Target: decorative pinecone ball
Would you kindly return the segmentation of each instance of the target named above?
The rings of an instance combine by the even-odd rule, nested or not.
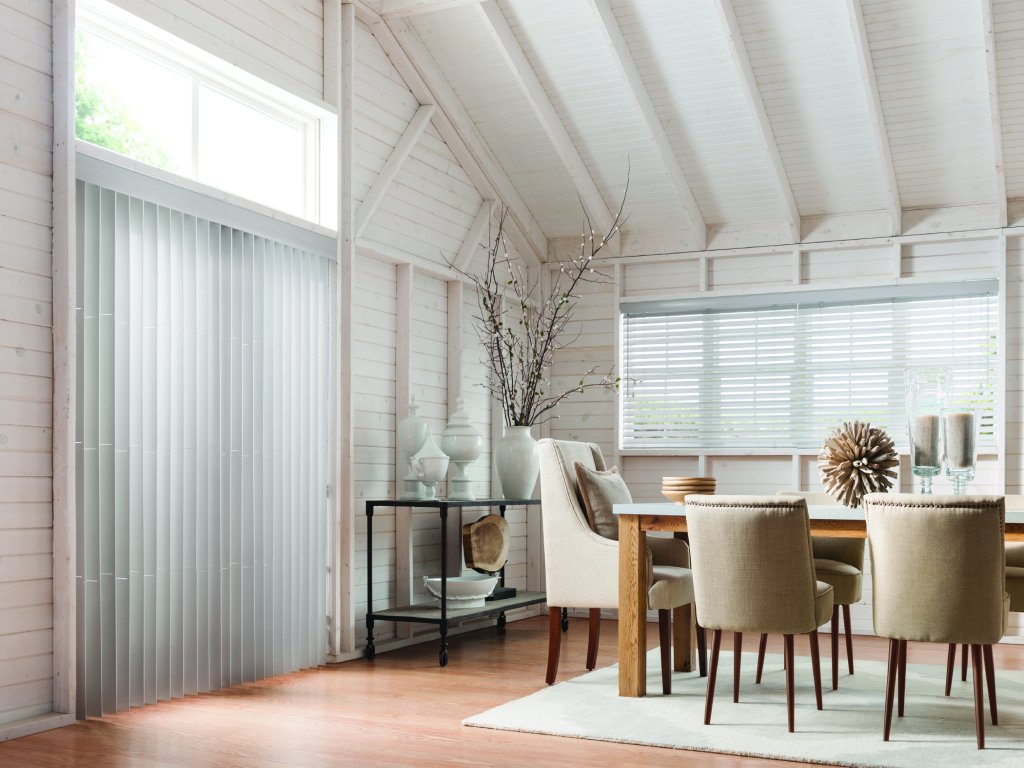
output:
[[[896,473],[893,469],[899,462],[893,441],[884,431],[865,422],[854,421],[834,430],[826,440],[818,457],[820,476],[827,493],[840,503],[849,507],[858,508],[865,493],[886,492],[892,487]]]

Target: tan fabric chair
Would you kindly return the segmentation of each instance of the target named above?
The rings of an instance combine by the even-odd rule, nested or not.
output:
[[[816,579],[829,584],[833,587],[834,603],[831,621],[832,689],[838,688],[839,612],[842,607],[848,670],[850,675],[854,674],[854,666],[850,610],[851,605],[860,602],[862,595],[863,568],[865,545],[865,539],[813,536],[812,541]],[[810,505],[836,505],[835,499],[823,492],[781,491],[778,496],[803,498]],[[759,670],[763,664],[759,658]]]
[[[718,495],[700,495],[687,497],[687,517],[697,612],[703,627],[714,630],[704,723],[710,724],[722,630],[734,632],[734,701],[739,701],[739,677],[743,632],[783,633],[785,650],[788,730],[794,731],[793,634],[809,633],[817,709],[822,708],[817,628],[827,620],[833,609],[832,587],[815,579],[806,502],[798,498]]]
[[[1004,529],[1004,499],[997,496],[936,496],[876,493],[865,496],[867,528],[871,556],[873,620],[876,635],[890,639],[883,739],[889,741],[894,695],[898,700],[898,716],[903,717],[907,641],[970,644],[973,667],[977,741],[979,750],[984,747],[982,656],[988,685],[992,722],[998,724],[992,646],[1005,634],[1010,600],[1005,590]],[[935,556],[936,551],[946,553],[940,558]]]
[[[601,609],[617,609],[619,593],[618,572],[619,545],[617,541],[600,536],[591,529],[579,495],[573,462],[578,461],[590,469],[605,470],[605,464],[598,445],[589,443],[543,439],[539,441],[540,478],[547,603],[549,607],[549,647],[546,682],[552,685],[557,674],[562,627],[561,612],[563,608],[589,608],[590,629],[587,658],[587,670],[595,667],[599,640]],[[661,646],[663,690],[667,695],[671,690],[672,612],[677,633],[690,632],[693,586],[687,544],[680,540],[648,537],[649,575],[648,609],[658,611]],[[675,665],[678,672],[688,660],[676,654]]]

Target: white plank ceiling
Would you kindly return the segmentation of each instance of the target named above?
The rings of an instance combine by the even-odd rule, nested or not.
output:
[[[629,173],[626,234],[637,253],[653,242],[662,250],[687,250],[837,238],[886,236],[914,230],[915,222],[952,222],[964,229],[998,226],[1017,222],[1024,198],[1024,2],[1017,0],[533,0],[376,0],[369,2],[388,23],[405,23],[419,38],[548,239],[578,236],[585,208],[593,221],[617,209]]]

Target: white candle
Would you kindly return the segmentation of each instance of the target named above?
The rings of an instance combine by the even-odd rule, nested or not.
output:
[[[973,467],[975,454],[975,442],[974,413],[970,412],[945,413],[946,449],[947,466],[952,469],[963,469]]]
[[[913,462],[914,466],[935,467],[940,466],[939,457],[939,417],[934,414],[923,414],[915,416],[912,435],[914,451]]]

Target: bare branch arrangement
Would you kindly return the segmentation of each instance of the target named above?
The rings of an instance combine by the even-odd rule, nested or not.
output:
[[[591,388],[618,390],[620,379],[613,376],[613,365],[603,375],[597,376],[598,366],[592,366],[569,390],[553,390],[549,372],[558,351],[572,344],[580,334],[567,338],[567,330],[574,319],[575,309],[581,297],[579,291],[584,284],[608,282],[610,277],[593,266],[593,259],[621,228],[625,195],[608,233],[600,234],[593,232],[588,218],[585,224],[587,232],[581,238],[578,254],[561,261],[546,290],[541,288],[539,279],[531,279],[520,262],[509,257],[505,242],[505,230],[509,209],[502,208],[496,232],[488,247],[486,263],[480,273],[472,274],[459,269],[449,260],[448,265],[469,279],[477,288],[478,312],[473,316],[476,332],[487,353],[488,378],[484,386],[502,405],[506,426],[533,426],[558,416],[551,411],[567,398]]]
[[[887,492],[893,485],[892,481],[896,476],[894,469],[899,462],[893,441],[884,430],[865,422],[855,421],[834,430],[821,449],[818,466],[825,489],[834,499],[847,507],[859,508],[863,495],[873,492]]]

